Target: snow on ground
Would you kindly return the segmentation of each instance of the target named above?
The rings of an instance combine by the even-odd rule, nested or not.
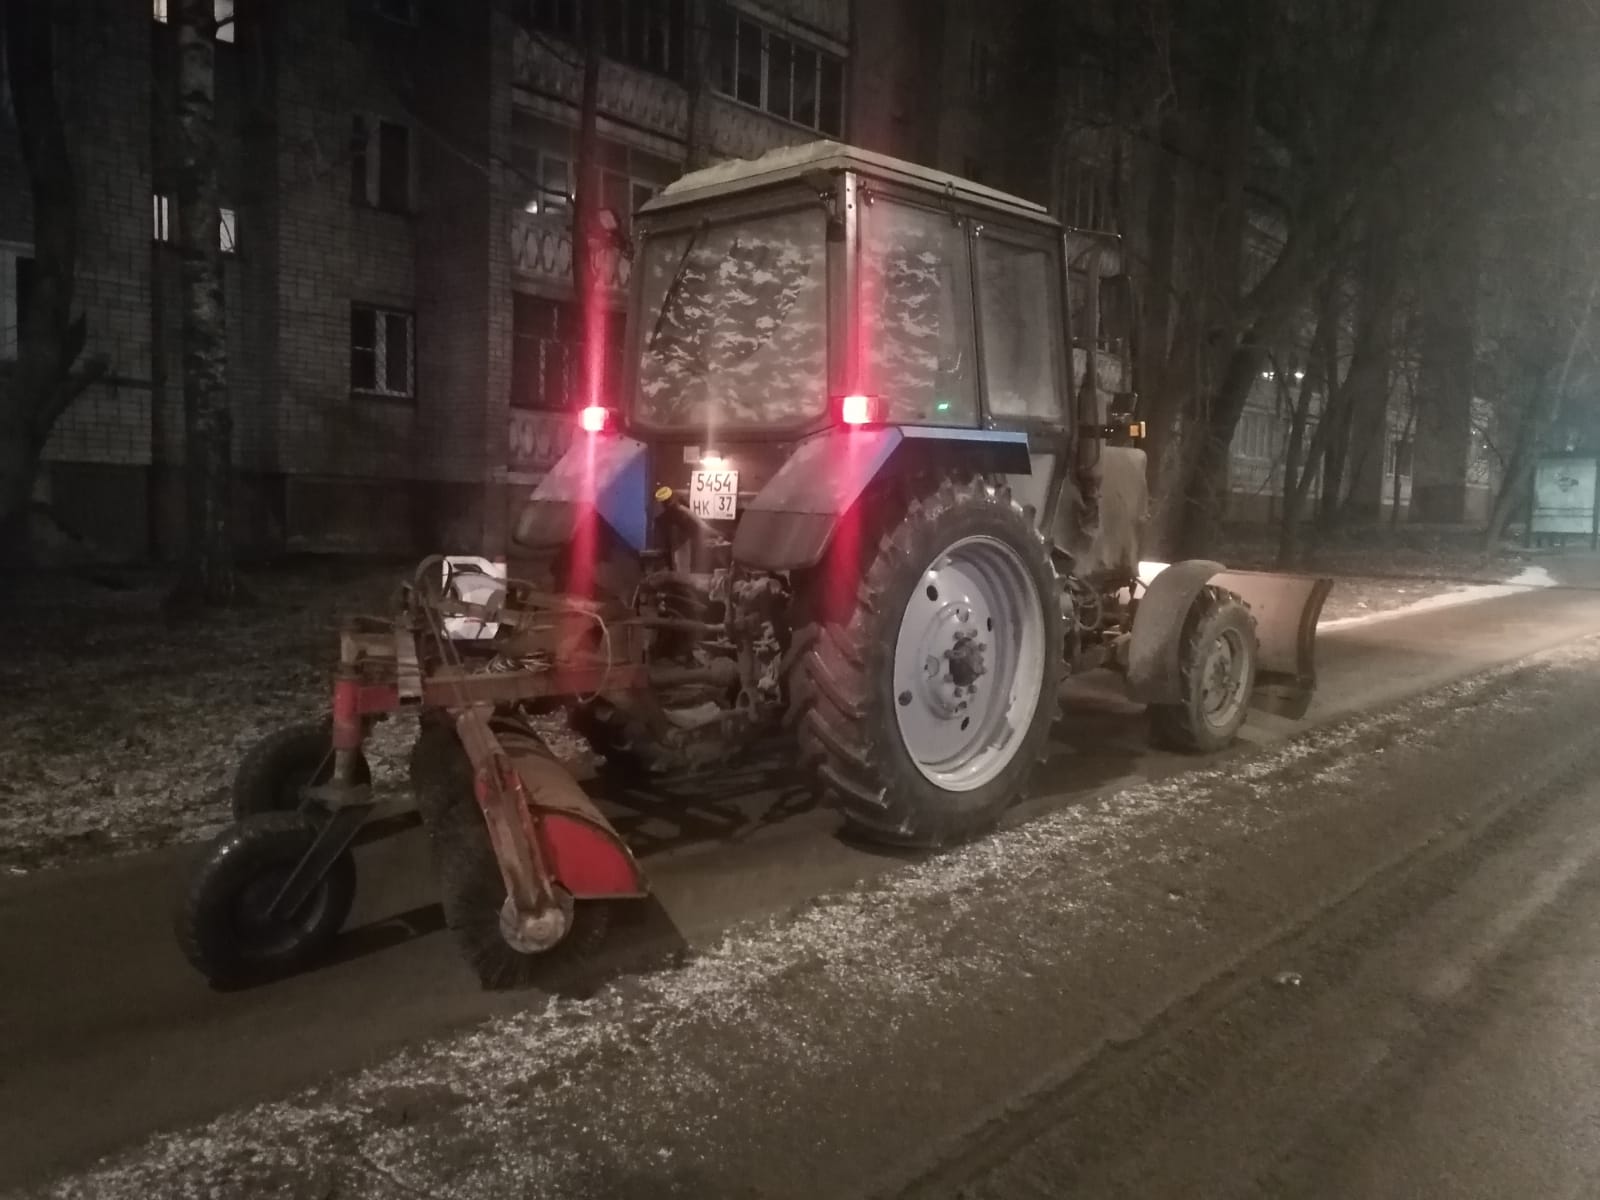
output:
[[[253,605],[188,624],[171,624],[162,613],[162,586],[151,578],[114,591],[64,577],[40,577],[0,607],[0,630],[9,648],[0,668],[0,871],[17,873],[108,853],[125,852],[208,836],[229,821],[227,791],[237,760],[256,740],[285,725],[324,714],[341,616],[385,613],[403,568],[302,567],[250,576]],[[369,750],[376,781],[402,783],[413,725],[407,720],[381,725]]]
[[[1378,592],[1377,611],[1330,618],[1325,614],[1318,628],[1324,630],[1365,624],[1419,612],[1437,610],[1517,594],[1529,590],[1559,586],[1558,582],[1544,566],[1528,566],[1501,584],[1426,584],[1389,582],[1389,589],[1385,592],[1368,584],[1368,592]],[[1335,583],[1336,596],[1343,581]]]
[[[679,969],[621,979],[586,1000],[543,998],[527,1010],[397,1054],[366,1071],[223,1116],[191,1130],[159,1136],[38,1193],[61,1199],[260,1194],[349,1197],[616,1194],[590,1189],[632,1147],[649,1147],[658,1188],[679,1165],[716,1152],[718,1106],[758,1104],[769,1081],[849,1076],[837,1055],[853,1044],[861,1054],[886,1032],[878,1026],[842,1031],[860,1012],[912,1028],[942,1018],[975,981],[1063,951],[1061,942],[1027,943],[1040,932],[1020,916],[1002,937],[983,908],[1023,895],[1028,913],[1070,914],[1075,940],[1115,916],[1100,894],[1133,845],[1179,862],[1192,848],[1150,836],[1185,814],[1253,838],[1289,814],[1274,802],[1300,794],[1309,779],[1351,788],[1345,770],[1384,771],[1381,755],[1414,739],[1444,745],[1454,727],[1511,689],[1553,704],[1562,672],[1590,672],[1600,660],[1599,638],[1443,688],[1388,712],[1332,726],[1253,758],[1130,789],[1050,814],[963,848],[892,872],[864,888],[819,898],[797,912],[735,929]],[[827,1037],[816,1028],[817,1013],[830,1013]],[[969,913],[978,936],[960,934]]]
[[[228,821],[227,788],[238,759],[258,739],[284,725],[324,713],[339,619],[355,613],[383,614],[405,568],[314,564],[261,572],[249,577],[256,604],[190,625],[173,625],[162,616],[162,585],[151,577],[114,590],[63,577],[39,577],[16,591],[0,613],[0,629],[9,648],[0,670],[0,871],[21,872],[209,836]],[[1397,613],[1471,602],[1554,582],[1542,566],[1465,585],[1425,578],[1340,577],[1324,614],[1324,630]],[[412,725],[399,721],[380,726],[371,748],[376,781],[402,785]],[[559,754],[580,759],[586,750],[553,719],[544,730]]]

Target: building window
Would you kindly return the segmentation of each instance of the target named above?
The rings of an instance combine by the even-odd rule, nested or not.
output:
[[[576,41],[579,32],[577,21],[579,0],[525,0],[522,13],[524,21],[534,29]]]
[[[408,126],[366,114],[356,114],[353,120],[351,170],[352,199],[360,204],[402,214],[411,211],[414,186],[414,160],[411,131]]]
[[[576,367],[578,360],[578,314],[575,304],[546,300],[519,293],[513,293],[513,342],[510,402],[514,407],[556,411],[570,407],[576,382]]]
[[[549,411],[567,411],[578,407],[581,319],[577,305],[569,301],[554,301],[518,292],[513,294],[512,366],[510,403],[513,407]],[[617,380],[623,354],[624,313],[607,313],[605,329],[606,344],[602,358],[607,381]]]
[[[415,26],[418,22],[417,0],[372,0],[372,12],[385,19],[401,24]]]
[[[526,116],[516,118],[512,154],[520,208],[531,215],[548,214],[567,220],[576,183],[575,151],[576,131],[569,126]],[[598,138],[597,155],[600,164],[601,206],[611,210],[625,229],[631,222],[632,214],[666,183],[681,174],[681,164],[613,139]]]
[[[771,30],[747,18],[721,3],[711,13],[712,79],[717,90],[781,118],[835,137],[843,134],[844,90],[843,62],[838,57]]]
[[[172,196],[166,193],[153,193],[152,198],[152,240],[162,243],[171,243],[174,239],[176,231],[172,218],[174,204]],[[219,248],[224,255],[237,253],[237,210],[227,207],[219,207]]]
[[[969,73],[969,87],[974,98],[981,101],[989,99],[993,95],[995,80],[995,56],[992,47],[981,38],[974,38],[970,50]]]
[[[236,25],[234,10],[234,0],[213,0],[213,16],[216,23],[216,41],[226,43],[234,43]],[[174,6],[174,0],[153,0],[153,16],[156,21],[162,23],[169,23],[171,18],[171,10]]]
[[[584,34],[579,24],[582,3],[596,6],[601,49],[605,57],[679,81],[686,79],[688,0],[522,0],[522,19],[531,29],[577,43]]]
[[[19,352],[21,328],[26,316],[33,289],[35,264],[31,254],[20,249],[0,246],[0,361],[14,360]]]
[[[350,345],[350,385],[353,392],[409,399],[414,396],[413,315],[407,312],[356,304],[351,307]]]
[[[153,211],[153,219],[152,236],[155,241],[164,243],[172,241],[171,208],[171,196],[161,193],[156,193],[152,195]]]

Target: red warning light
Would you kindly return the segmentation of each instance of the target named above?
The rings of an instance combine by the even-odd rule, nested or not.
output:
[[[610,412],[605,406],[591,405],[582,409],[580,415],[580,425],[583,430],[590,433],[599,433],[606,430],[610,421]]]
[[[843,396],[840,407],[840,418],[844,424],[852,426],[866,425],[881,420],[880,406],[876,398],[858,394]]]

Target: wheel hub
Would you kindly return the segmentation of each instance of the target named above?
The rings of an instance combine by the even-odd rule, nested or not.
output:
[[[1038,679],[1030,679],[1044,652],[1042,602],[1017,552],[997,539],[979,536],[952,545],[922,574],[909,599],[896,640],[894,679],[897,720],[906,748],[922,773],[941,786],[960,791],[980,786],[1009,762],[1016,737],[1028,726],[1038,702]]]
[[[572,917],[570,901],[549,903],[536,912],[524,912],[516,908],[514,901],[509,895],[501,908],[499,921],[501,934],[507,944],[520,953],[533,954],[550,950],[565,937],[570,927]]]

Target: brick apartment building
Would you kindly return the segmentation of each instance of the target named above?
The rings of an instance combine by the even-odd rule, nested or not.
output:
[[[579,0],[217,0],[225,278],[241,541],[248,550],[407,552],[423,547],[496,550],[504,544],[508,503],[560,455],[570,434],[577,324],[572,301],[570,207],[581,69],[573,37]],[[87,0],[63,7],[60,86],[82,195],[78,301],[87,317],[90,352],[104,352],[112,368],[62,419],[48,445],[37,491],[67,523],[117,558],[172,557],[181,536],[182,401],[173,167],[174,42],[165,0]],[[605,49],[599,123],[605,203],[622,217],[690,165],[847,131],[850,0],[599,0]],[[0,371],[16,351],[17,316],[32,262],[29,194],[9,111],[0,111]],[[619,321],[629,263],[613,254],[602,267]]]
[[[214,0],[221,27],[218,57],[224,254],[240,539],[246,551],[500,550],[510,507],[560,455],[571,435],[577,325],[571,277],[570,198],[582,71],[575,35],[579,3],[600,4],[604,47],[599,124],[604,204],[622,218],[686,168],[822,136],[841,137],[1048,201],[1072,225],[1105,227],[1106,176],[1096,165],[1094,105],[1103,74],[1088,61],[1026,75],[1037,0],[885,0]],[[104,352],[112,369],[63,416],[47,448],[38,490],[65,522],[116,558],[173,557],[181,539],[182,401],[174,185],[174,43],[165,0],[83,0],[61,6],[60,88],[81,190],[78,302],[88,317],[89,352]],[[18,305],[29,283],[30,199],[9,111],[0,104],[0,372],[15,354]],[[1235,441],[1238,513],[1262,516],[1285,426],[1264,384]],[[1017,135],[1044,88],[1067,87],[1088,116],[1085,136],[1044,147]],[[613,253],[599,266],[619,322],[630,264]]]

